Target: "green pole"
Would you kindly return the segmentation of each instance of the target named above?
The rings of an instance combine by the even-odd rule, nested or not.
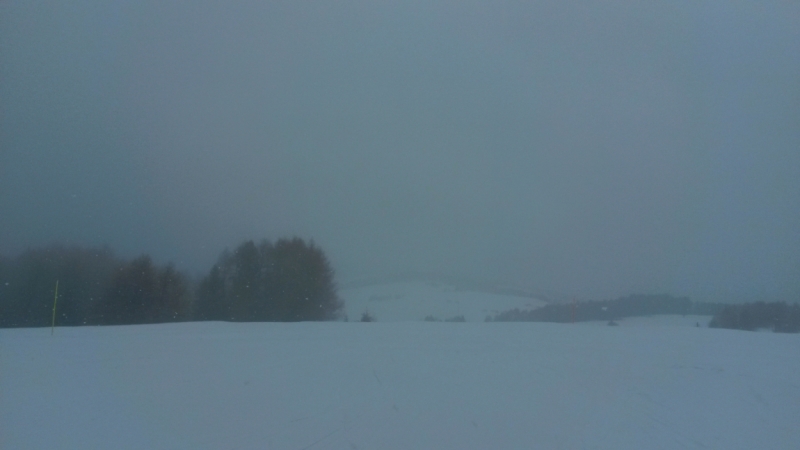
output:
[[[55,322],[56,314],[56,310],[58,291],[58,279],[56,282],[55,288],[54,301],[52,317],[52,320],[51,337],[54,333]]]

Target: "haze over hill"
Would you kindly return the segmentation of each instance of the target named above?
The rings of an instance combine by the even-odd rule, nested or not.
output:
[[[793,1],[611,1],[581,4],[559,0],[357,2],[192,2],[74,0],[55,3],[0,1],[0,254],[9,255],[53,242],[90,246],[108,244],[127,258],[143,253],[195,273],[206,273],[221,252],[245,239],[313,238],[327,253],[342,283],[410,272],[437,273],[578,298],[612,298],[632,293],[670,293],[699,300],[794,300],[800,298],[800,133],[800,3]]]

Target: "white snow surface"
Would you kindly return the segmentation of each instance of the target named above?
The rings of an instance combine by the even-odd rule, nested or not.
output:
[[[647,322],[617,327],[535,323],[430,323],[416,322],[255,323],[193,323],[137,326],[57,328],[53,337],[48,329],[0,329],[0,449],[616,449],[796,449],[800,438],[800,335],[744,332],[693,327],[686,324],[647,326]]]
[[[526,296],[474,291],[457,287],[449,283],[428,281],[385,283],[340,290],[339,295],[344,300],[346,313],[350,320],[360,320],[362,314],[367,311],[379,321],[420,321],[429,315],[441,321],[463,315],[466,322],[483,322],[487,316],[493,316],[500,312],[516,308],[523,309],[532,309],[545,305],[544,301]]]

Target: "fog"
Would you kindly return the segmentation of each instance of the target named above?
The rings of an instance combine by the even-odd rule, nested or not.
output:
[[[327,253],[341,283],[413,273],[428,273],[508,284],[563,296],[606,298],[635,292],[684,294],[700,300],[797,300],[800,289],[800,17],[798,2],[672,1],[631,2],[495,1],[180,2],[21,2],[0,2],[0,255],[54,242],[83,245],[109,245],[124,256],[146,253],[194,273],[206,272],[222,250],[243,240],[292,236],[314,239]]]

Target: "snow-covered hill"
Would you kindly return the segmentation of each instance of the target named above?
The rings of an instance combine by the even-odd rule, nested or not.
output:
[[[213,322],[146,326],[59,328],[52,337],[49,329],[0,330],[0,449],[454,449],[527,448],[560,449],[794,449],[800,441],[800,336],[688,327],[610,327],[533,323],[259,323],[239,324]]]
[[[499,312],[516,308],[531,309],[544,305],[543,301],[526,296],[476,291],[457,287],[445,282],[423,281],[384,283],[355,288],[339,290],[340,297],[345,301],[346,314],[350,320],[358,320],[366,310],[380,322],[420,321],[429,316],[441,320],[462,316],[468,322],[483,322],[487,316],[493,316]]]

